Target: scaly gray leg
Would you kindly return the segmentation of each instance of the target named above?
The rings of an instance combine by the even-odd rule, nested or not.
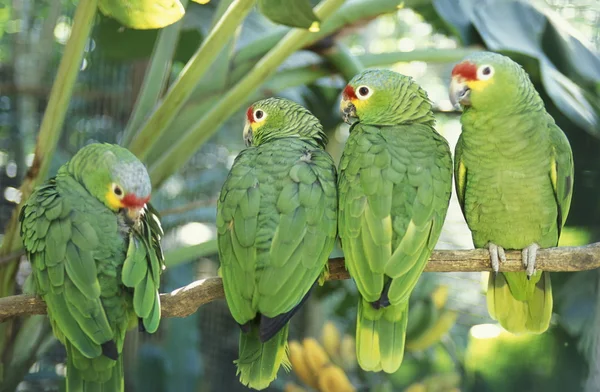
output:
[[[532,275],[536,272],[535,266],[536,262],[537,250],[540,248],[538,244],[533,243],[522,250],[522,259],[523,265],[526,269],[527,273],[527,278],[530,279]]]
[[[492,268],[496,275],[499,271],[500,262],[506,262],[505,252],[503,248],[490,242],[484,247],[488,249]]]

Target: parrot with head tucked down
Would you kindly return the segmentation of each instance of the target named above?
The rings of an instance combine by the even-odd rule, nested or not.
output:
[[[400,367],[403,357],[408,315],[409,298],[438,240],[450,200],[452,184],[452,161],[448,143],[434,128],[435,122],[431,104],[425,91],[410,78],[391,70],[366,70],[354,77],[345,88],[342,95],[341,108],[345,121],[351,124],[349,137],[345,146],[339,167],[339,233],[347,267],[360,292],[356,331],[357,360],[363,370],[393,373]]]
[[[236,362],[241,383],[257,390],[264,389],[274,380],[281,365],[289,369],[287,336],[289,320],[307,298],[316,281],[326,273],[328,258],[333,249],[337,231],[337,196],[335,163],[324,149],[327,139],[320,122],[304,107],[285,99],[269,98],[255,103],[248,109],[244,138],[248,147],[237,156],[221,191],[217,206],[218,247],[225,295],[231,314],[240,327],[239,358]]]
[[[144,165],[129,151],[119,146],[107,144],[91,144],[78,151],[72,159],[61,167],[56,175],[34,191],[21,210],[21,234],[32,268],[32,277],[36,293],[45,301],[50,321],[55,335],[66,347],[67,355],[66,388],[67,392],[118,392],[124,390],[122,351],[126,331],[138,322],[141,328],[151,333],[158,329],[161,313],[158,291],[163,262],[160,240],[163,234],[157,214],[148,203],[151,191],[150,179]]]
[[[535,270],[537,249],[557,246],[561,230],[567,217],[570,206],[573,184],[573,158],[568,139],[545,109],[544,104],[525,71],[508,57],[490,52],[481,52],[470,56],[453,68],[450,90],[451,100],[464,108],[461,118],[462,133],[456,146],[455,159],[455,180],[457,194],[476,247],[488,249],[494,273],[490,274],[487,295],[488,312],[508,331],[514,333],[541,333],[548,329],[552,313],[552,293],[549,273]],[[499,272],[500,262],[505,261],[505,249],[521,250],[525,272]]]

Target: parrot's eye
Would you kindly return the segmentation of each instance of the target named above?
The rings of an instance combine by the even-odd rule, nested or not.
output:
[[[483,65],[478,68],[477,73],[477,79],[480,80],[487,80],[491,78],[494,74],[494,68],[490,65]]]
[[[124,197],[124,193],[123,190],[118,184],[114,183],[113,182],[112,187],[113,193],[120,199]]]
[[[357,90],[357,97],[362,100],[364,100],[370,97],[371,96],[373,91],[368,87],[366,86],[359,86]]]
[[[264,121],[266,119],[267,115],[267,113],[260,109],[256,109],[253,114],[255,121],[260,122]]]

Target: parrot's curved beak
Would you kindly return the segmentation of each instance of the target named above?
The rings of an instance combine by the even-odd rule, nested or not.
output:
[[[467,106],[471,105],[470,96],[470,90],[465,81],[462,77],[458,76],[452,77],[449,89],[449,96],[451,103],[455,106],[460,103],[463,106]]]
[[[132,208],[131,207],[125,209],[126,216],[128,220],[129,220],[133,223],[137,222],[142,215],[143,213],[143,207],[139,208],[138,207]]]
[[[123,211],[127,221],[131,224],[135,224],[144,213],[144,209],[146,205],[150,198],[150,195],[143,197],[138,197],[134,194],[130,193],[125,196],[122,201],[123,203]]]
[[[247,147],[251,146],[253,138],[253,132],[251,127],[251,123],[247,120],[244,127],[243,132],[243,136],[244,142],[246,146]]]
[[[342,99],[340,105],[340,109],[342,113],[342,117],[344,121],[345,122],[350,125],[352,125],[357,119],[358,121],[355,105],[348,99]]]

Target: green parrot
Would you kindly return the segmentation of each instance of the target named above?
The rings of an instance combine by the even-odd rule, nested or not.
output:
[[[462,132],[455,150],[455,181],[458,198],[472,235],[475,247],[488,249],[494,273],[490,274],[487,295],[488,312],[508,331],[514,333],[542,333],[548,328],[552,312],[552,296],[549,272],[536,271],[535,265],[537,249],[557,246],[561,230],[569,211],[573,185],[573,158],[568,139],[545,109],[544,104],[525,71],[508,57],[488,52],[481,52],[470,56],[453,68],[450,89],[451,100],[462,105]],[[521,250],[525,272],[510,272],[498,273],[500,261],[505,261],[505,249]]]
[[[358,288],[360,295],[356,332],[357,358],[362,369],[369,371],[395,372],[402,363],[408,316],[409,297],[419,278],[439,237],[450,200],[452,184],[452,160],[448,143],[434,128],[435,122],[431,104],[425,91],[410,78],[391,70],[365,70],[353,78],[343,91],[341,105],[344,120],[351,125],[350,134],[344,149],[339,168],[339,233],[347,267]]]
[[[21,234],[32,268],[32,277],[36,293],[45,301],[49,317],[55,336],[65,345],[67,353],[66,391],[71,392],[118,392],[124,390],[122,351],[126,331],[137,324],[139,318],[140,328],[152,333],[158,329],[161,314],[158,290],[163,266],[163,259],[160,241],[163,234],[157,214],[148,203],[151,191],[150,179],[144,165],[129,151],[119,146],[107,144],[91,144],[79,150],[72,159],[61,167],[56,175],[34,191],[21,210]]]
[[[327,138],[318,119],[302,106],[284,99],[271,98],[255,102],[247,111],[247,120],[243,135],[247,148],[238,155],[222,188],[217,206],[218,248],[225,295],[231,314],[240,327],[239,358],[236,362],[241,383],[257,390],[264,389],[274,380],[281,365],[289,369],[287,338],[289,320],[307,298],[311,289],[321,274],[327,272],[327,260],[334,247],[337,231],[337,197],[335,165],[330,155],[324,150]]]

